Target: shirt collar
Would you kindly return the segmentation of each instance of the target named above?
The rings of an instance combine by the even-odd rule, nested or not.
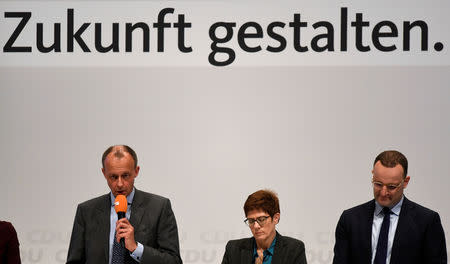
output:
[[[404,196],[402,196],[401,200],[395,205],[394,206],[390,208],[391,212],[396,215],[399,216],[402,204],[404,200]],[[377,217],[382,211],[383,207],[376,201],[375,202],[375,210],[374,212]]]
[[[265,250],[264,250],[263,254],[265,258],[267,254],[268,254],[272,256],[273,256],[275,244],[276,242],[276,236],[275,236],[269,248]],[[258,257],[256,246],[256,242],[254,240],[254,246],[253,255],[254,259]]]
[[[126,197],[127,199],[128,206],[129,205],[131,205],[134,197],[135,192],[135,188],[133,186],[133,189],[131,193]],[[110,192],[111,206],[114,206],[114,204],[116,197],[111,193],[113,192]]]

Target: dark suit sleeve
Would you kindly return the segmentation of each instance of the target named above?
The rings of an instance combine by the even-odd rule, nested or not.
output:
[[[424,245],[424,257],[427,263],[432,264],[447,264],[447,253],[445,236],[443,228],[440,219],[439,214],[434,212],[431,221],[426,230]]]
[[[144,245],[144,250],[141,262],[141,264],[181,264],[182,262],[179,251],[179,246],[178,233],[176,221],[173,211],[172,212],[170,201],[166,199],[160,217],[158,220],[157,233],[157,243],[159,247],[157,249],[149,246]]]
[[[8,227],[8,231],[6,235],[7,236],[6,253],[5,251],[6,257],[7,258],[3,260],[6,260],[5,264],[20,264],[21,262],[20,258],[19,245],[17,234],[12,224],[8,223],[7,222]],[[5,237],[1,238],[5,240]],[[2,259],[0,259],[1,263]]]
[[[226,246],[225,252],[223,257],[222,262],[221,264],[227,264],[231,263],[229,254],[231,253],[229,253],[230,251],[230,242],[228,242]]]
[[[334,253],[333,264],[345,264],[350,263],[349,256],[349,246],[350,240],[349,242],[350,237],[349,236],[348,231],[346,228],[345,211],[341,216],[337,225],[335,233],[335,240]]]
[[[85,249],[85,222],[83,216],[82,210],[80,205],[78,205],[73,226],[70,243],[69,247],[67,260],[66,264],[73,264],[84,263],[86,262]]]

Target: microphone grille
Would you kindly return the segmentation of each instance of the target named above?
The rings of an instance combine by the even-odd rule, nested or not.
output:
[[[127,210],[127,200],[125,196],[123,195],[117,195],[114,205],[116,213],[121,212],[126,212]]]

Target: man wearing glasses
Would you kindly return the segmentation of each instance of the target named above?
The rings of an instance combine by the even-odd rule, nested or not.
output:
[[[406,158],[401,152],[391,150],[380,153],[376,158],[374,162],[372,182],[374,195],[374,200],[344,211],[341,216],[336,228],[333,264],[392,264],[396,263],[403,264],[435,264],[447,264],[446,243],[444,233],[438,213],[424,207],[407,199],[402,193],[411,179],[407,174],[408,163]]]
[[[226,250],[222,262],[222,264],[283,264],[306,264],[305,247],[302,241],[292,238],[280,235],[275,229],[276,224],[278,224],[280,217],[279,201],[277,196],[274,192],[267,190],[261,190],[249,195],[244,205],[244,210],[246,217],[245,222],[249,227],[254,237],[229,241],[226,246]]]

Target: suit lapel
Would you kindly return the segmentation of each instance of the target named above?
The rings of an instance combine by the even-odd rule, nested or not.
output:
[[[400,252],[400,244],[402,243],[402,239],[408,238],[408,232],[410,232],[411,227],[413,223],[412,219],[414,218],[414,206],[405,196],[404,198],[402,206],[399,217],[395,234],[391,254],[391,263],[398,263],[399,259],[404,252]]]
[[[100,206],[97,207],[97,209],[99,217],[95,218],[97,219],[97,223],[99,230],[99,245],[103,245],[104,259],[104,263],[108,263],[109,257],[109,246],[110,224],[111,204],[110,195],[108,194],[106,195],[105,195],[103,200]]]
[[[143,198],[140,191],[136,189],[135,188],[135,193],[132,204],[131,205],[131,212],[130,221],[131,225],[135,228],[139,226],[143,216],[145,212],[144,208],[145,204],[143,200]]]
[[[364,232],[362,232],[364,246],[362,248],[366,250],[367,262],[367,263],[371,263],[372,257],[372,234],[373,218],[375,207],[375,200],[371,200],[367,205],[365,214],[366,216],[365,220],[366,222],[364,229],[365,228]]]
[[[282,236],[277,232],[276,235],[276,240],[275,244],[274,253],[272,257],[272,261],[271,264],[282,264],[283,262],[283,257],[288,257],[289,253],[290,252],[286,252],[285,253],[286,249],[284,245],[284,240]]]
[[[250,238],[245,241],[240,249],[240,263],[248,263],[248,264],[252,263],[253,259],[253,238]]]

